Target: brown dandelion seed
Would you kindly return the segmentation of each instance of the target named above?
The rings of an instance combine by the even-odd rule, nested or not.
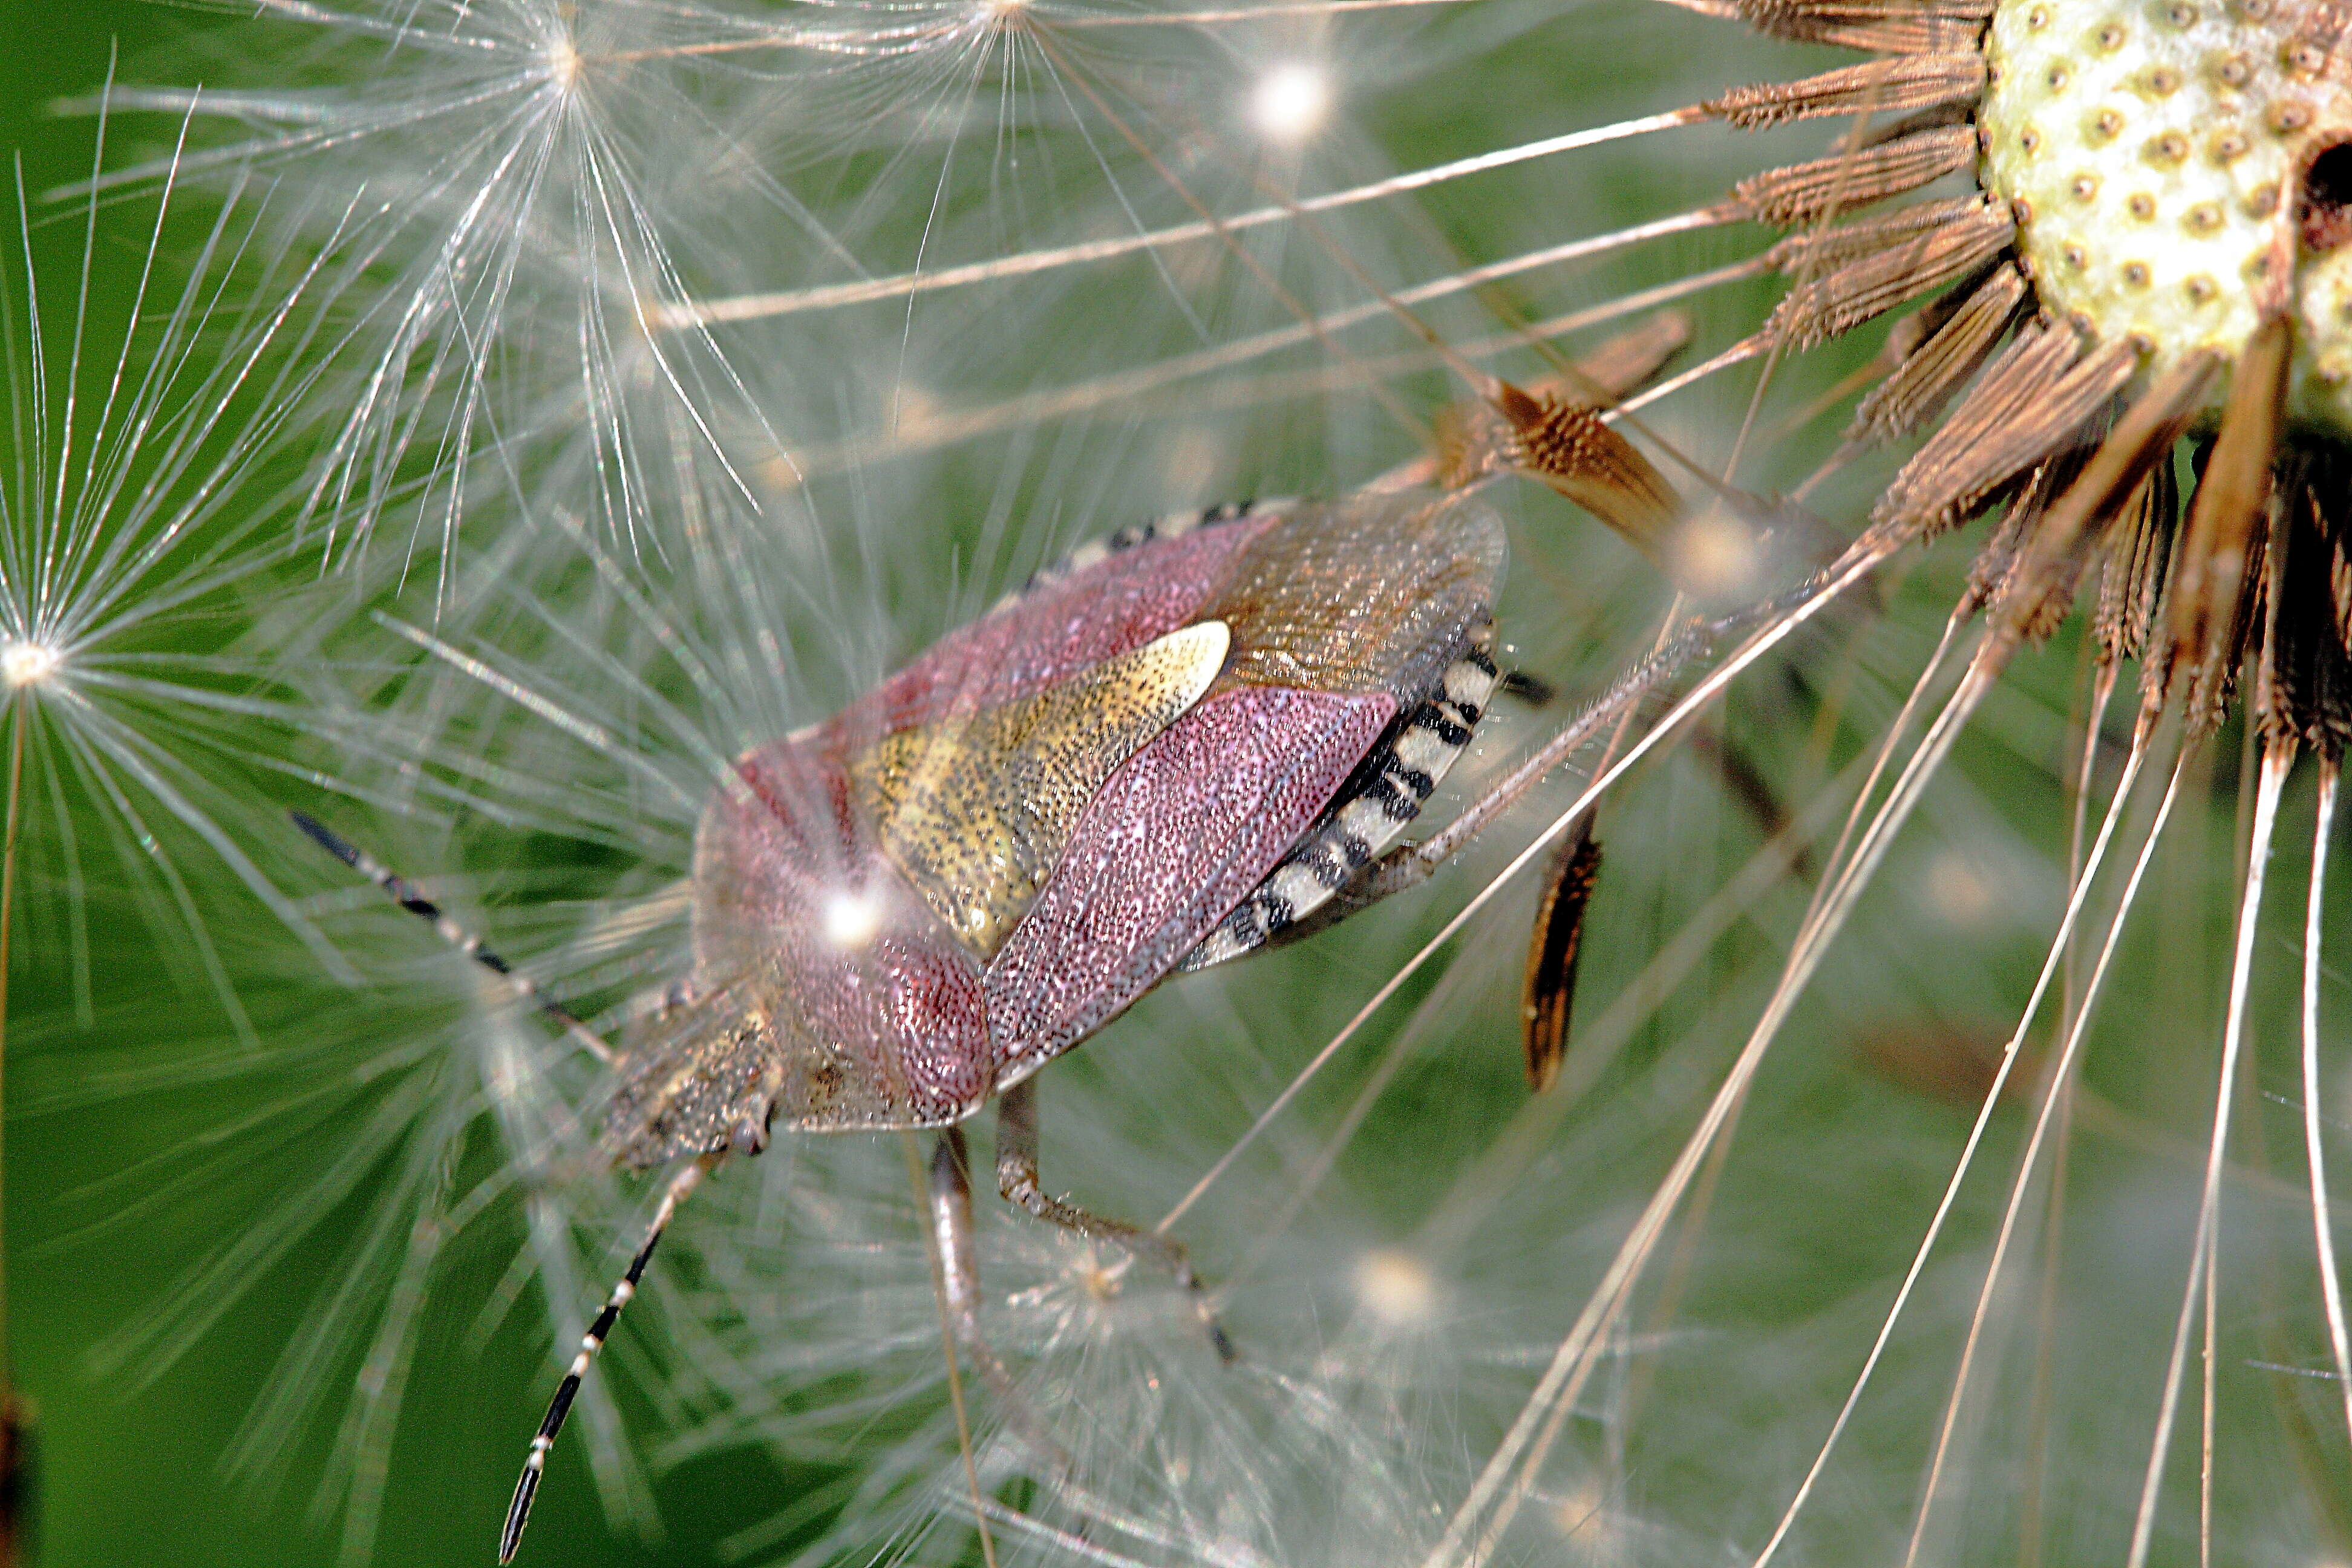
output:
[[[2264,322],[2239,357],[2221,427],[2192,500],[2170,591],[2165,649],[2150,662],[2148,672],[2161,695],[2179,694],[2192,724],[2218,724],[2230,698],[2246,626],[2249,592],[2257,580],[2263,526],[2272,490],[2273,459],[2278,449],[2294,342],[2293,318],[2280,314]]]
[[[1748,176],[1734,187],[1733,201],[1753,220],[1786,228],[1874,205],[1968,167],[1975,156],[1975,134],[1969,126],[1931,129],[1853,153],[1837,154]]]
[[[1537,398],[1507,383],[1502,387],[1496,405],[1512,426],[1518,444],[1517,467],[1588,510],[1654,563],[1665,560],[1665,540],[1682,516],[1682,499],[1643,455],[1601,418],[1600,410],[1591,405],[1554,397]]]
[[[2101,667],[2111,669],[2125,660],[2139,658],[2156,615],[2179,521],[2179,489],[2168,455],[2152,465],[2107,532],[2091,631]]]
[[[1522,1015],[1526,1068],[1530,1090],[1540,1094],[1556,1082],[1566,1051],[1586,914],[1603,858],[1588,814],[1563,843],[1553,859],[1539,899],[1523,988]]]
[[[1923,206],[1811,236],[1791,237],[1772,251],[1774,261],[1785,272],[1822,265],[1832,268],[1793,288],[1766,321],[1764,337],[1799,350],[1813,347],[1926,292],[1960,280],[1993,260],[2011,241],[2016,228],[2005,205],[1977,197]]]
[[[1744,130],[1757,130],[1818,116],[1857,113],[1896,114],[1974,99],[1985,85],[1986,68],[1981,55],[1972,51],[1914,56],[1843,68],[1788,83],[1764,82],[1737,89],[1700,106],[1707,113]]]
[[[2345,545],[2332,521],[2352,479],[2352,466],[2340,451],[2307,447],[2292,453],[2281,470],[2282,504],[2275,510],[2263,591],[2263,631],[2251,707],[2265,741],[2273,745],[2302,742],[2330,757],[2340,756],[2352,731],[2352,649],[2348,651],[2340,614],[2341,586],[2347,578]]]
[[[1909,434],[1934,419],[1971,374],[1979,368],[2013,321],[2029,291],[2015,266],[2004,262],[1972,289],[1956,289],[1957,302],[1933,333],[1901,360],[1898,368],[1860,402],[1846,436],[1849,440],[1891,440]]]
[[[1683,312],[1668,310],[1603,342],[1562,374],[1534,382],[1518,391],[1538,403],[1591,397],[1603,404],[1614,403],[1653,380],[1688,343],[1692,334],[1691,319]],[[1519,436],[1507,416],[1494,403],[1473,399],[1442,409],[1435,421],[1433,453],[1424,475],[1418,465],[1404,471],[1402,483],[1431,482],[1445,489],[1459,489],[1486,476],[1520,467],[1522,457]]]

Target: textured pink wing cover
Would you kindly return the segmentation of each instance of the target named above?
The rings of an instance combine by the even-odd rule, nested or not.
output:
[[[1215,695],[1125,763],[1087,806],[1051,881],[983,977],[990,1039],[998,1072],[1049,1058],[1084,1039],[1155,984],[1251,889],[1309,826],[1394,715],[1393,699],[1261,686]]]
[[[784,982],[782,1005],[795,1009],[818,1043],[844,1053],[873,1101],[853,1119],[869,1124],[936,1124],[958,1119],[986,1093],[990,1079],[979,966],[906,883],[850,805],[839,755],[813,740],[773,743],[745,757],[737,767],[754,799],[716,802],[698,842],[697,948],[704,984],[718,984],[771,963]],[[876,900],[882,923],[870,944],[845,949],[825,939],[827,906],[845,891]]]
[[[951,712],[969,712],[1018,700],[1190,624],[1228,577],[1234,557],[1282,515],[1270,513],[1195,530],[1171,540],[1156,541],[1117,553],[1066,581],[1033,593],[999,612],[948,635],[831,722],[845,746],[853,748]]]

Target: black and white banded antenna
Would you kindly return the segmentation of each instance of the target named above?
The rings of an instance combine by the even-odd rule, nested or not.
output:
[[[501,1531],[498,1560],[503,1565],[514,1558],[551,1447],[567,1418],[587,1373],[612,1331],[623,1309],[633,1300],[656,1247],[679,1207],[722,1155],[700,1155],[672,1177],[625,1273],[585,1332],[534,1436]],[[404,909],[427,921],[446,942],[507,982],[518,995],[555,1022],[601,1061],[611,1066],[616,1057],[607,1045],[575,1016],[451,918],[411,883],[308,815],[297,809],[289,813],[295,826],[331,854],[380,889]]]
[[[459,924],[404,879],[307,814],[296,808],[288,814],[294,825],[326,851],[373,883],[404,909],[425,921],[445,942],[506,982],[519,997],[562,1027],[578,1045],[608,1067],[616,1063],[616,1054],[607,1043],[560,1003],[548,996],[532,979],[518,972],[474,933]]]
[[[670,1182],[649,1223],[643,1242],[594,1321],[591,1323],[533,1437],[500,1536],[498,1563],[507,1564],[515,1557],[553,1442],[562,1429],[585,1376],[625,1308],[633,1298],[656,1247],[683,1202],[723,1155],[723,1152],[701,1155],[677,1172]]]

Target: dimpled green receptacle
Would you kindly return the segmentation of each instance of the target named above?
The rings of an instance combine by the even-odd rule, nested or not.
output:
[[[1992,75],[1980,116],[1984,185],[2010,202],[2020,226],[2020,248],[2046,305],[2102,342],[2135,336],[2150,349],[2150,374],[2200,346],[2235,353],[2263,316],[2283,309],[2295,315],[2299,344],[2288,417],[2338,436],[2352,434],[2352,69],[2343,6],[2307,0],[2007,0],[1996,8],[1986,47]]]

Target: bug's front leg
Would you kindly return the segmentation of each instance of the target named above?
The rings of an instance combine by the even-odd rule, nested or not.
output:
[[[956,1342],[989,1385],[1008,1424],[1055,1469],[1068,1471],[1068,1455],[1051,1437],[1014,1387],[1010,1373],[983,1338],[979,1315],[981,1287],[973,1230],[969,1151],[961,1129],[950,1127],[939,1136],[930,1163],[929,1190],[930,1217],[940,1268],[941,1295],[950,1327]]]
[[[1005,1091],[1000,1098],[997,1128],[996,1158],[999,1186],[1003,1198],[1034,1215],[1093,1240],[1118,1247],[1138,1259],[1170,1274],[1191,1296],[1220,1360],[1231,1363],[1238,1359],[1237,1352],[1217,1319],[1182,1245],[1134,1224],[1099,1216],[1045,1193],[1041,1184],[1038,1161],[1038,1116],[1034,1078]]]

